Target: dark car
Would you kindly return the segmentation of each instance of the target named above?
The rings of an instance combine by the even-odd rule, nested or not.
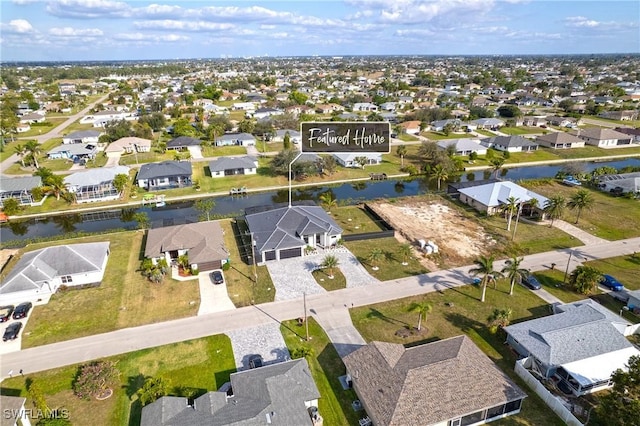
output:
[[[14,310],[14,306],[10,305],[6,306],[0,307],[0,322],[3,322],[8,321],[11,317],[11,315]]]
[[[13,313],[13,319],[20,319],[26,317],[28,313],[32,306],[32,302],[26,302],[18,305],[15,309]]]
[[[6,327],[5,331],[3,335],[3,341],[12,340],[16,339],[22,327],[22,323],[20,322],[14,322]]]
[[[222,272],[219,270],[214,270],[211,274],[211,279],[214,284],[223,284],[224,282],[224,278]]]
[[[251,369],[258,368],[263,366],[263,359],[261,355],[251,355],[249,358],[249,366]]]
[[[534,290],[538,290],[542,287],[540,283],[537,279],[536,277],[531,274],[529,274],[522,278],[522,284],[530,289]]]
[[[610,275],[606,274],[603,275],[603,280],[601,281],[601,285],[613,291],[620,291],[624,288],[622,284],[616,279]]]

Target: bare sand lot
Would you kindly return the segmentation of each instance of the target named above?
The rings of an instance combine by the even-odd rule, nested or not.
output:
[[[414,249],[414,254],[421,259],[424,266],[432,271],[446,267],[459,266],[471,263],[477,256],[488,253],[490,248],[496,244],[495,240],[485,232],[483,228],[475,221],[466,217],[454,208],[447,205],[440,200],[429,201],[421,200],[404,199],[394,203],[378,202],[369,204],[374,211],[396,229],[396,235],[410,243]],[[432,241],[439,247],[439,255],[428,255],[420,250],[419,240]]]

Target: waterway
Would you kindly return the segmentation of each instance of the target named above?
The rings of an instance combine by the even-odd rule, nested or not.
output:
[[[163,207],[153,207],[149,206],[129,209],[115,209],[89,213],[68,214],[24,221],[14,220],[0,227],[0,241],[4,243],[46,238],[79,232],[95,233],[121,229],[137,229],[137,223],[132,216],[138,212],[146,212],[153,228],[198,221],[200,213],[194,209],[192,200],[184,202],[170,203]],[[414,179],[358,182],[338,185],[300,188],[293,191],[293,200],[317,200],[320,194],[331,191],[336,199],[346,204],[382,198],[390,198],[423,194],[435,190],[435,183],[422,177]],[[245,208],[288,202],[288,189],[276,191],[257,193],[241,196],[222,196],[213,198],[215,205],[211,212],[211,217],[238,216],[242,214]],[[555,176],[564,165],[547,165],[502,169],[500,178],[514,181]],[[624,160],[584,163],[584,171],[589,172],[599,167],[610,166],[618,169],[629,166],[640,167],[640,158],[632,158]],[[480,180],[488,177],[486,170],[461,174],[459,181]]]

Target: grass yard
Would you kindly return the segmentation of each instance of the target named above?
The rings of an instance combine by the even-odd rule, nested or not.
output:
[[[262,153],[273,152],[281,152],[284,148],[284,143],[282,142],[274,142],[264,143],[261,141],[257,141],[256,146],[257,150]],[[293,142],[292,145],[293,147]]]
[[[376,239],[345,242],[344,245],[349,249],[372,276],[382,281],[391,280],[410,276],[419,275],[430,271],[423,267],[417,259],[412,256],[408,259],[408,265],[403,266],[400,251],[401,243],[393,237]],[[372,269],[374,265],[369,258],[370,254],[374,248],[380,248],[383,252],[383,257],[378,263],[379,270]]]
[[[142,407],[137,398],[136,392],[142,385],[146,377],[162,377],[170,382],[170,396],[184,396],[191,391],[197,396],[216,390],[229,379],[230,374],[236,371],[230,339],[225,335],[214,335],[206,338],[183,342],[129,353],[109,358],[117,363],[117,367],[121,372],[119,384],[113,387],[114,395],[105,401],[91,400],[87,401],[77,398],[72,392],[72,384],[79,365],[55,369],[40,373],[7,379],[2,382],[2,394],[27,397],[26,407],[33,407],[26,390],[25,379],[35,380],[39,383],[49,408],[65,407],[69,412],[72,425],[84,425],[89,424],[118,426],[122,425],[139,426]]]
[[[199,304],[199,290],[197,280],[178,282],[166,276],[162,284],[153,284],[138,272],[143,253],[143,233],[134,231],[123,232],[55,242],[56,245],[86,242],[110,241],[110,254],[102,284],[97,287],[58,292],[52,296],[48,304],[35,307],[23,335],[23,348],[43,345],[65,340],[112,331],[118,329],[196,315]],[[52,245],[50,242],[27,247],[29,251]]]
[[[213,146],[207,146],[202,149],[202,155],[205,157],[230,156],[233,155],[238,156],[242,156],[247,154],[246,147],[240,146],[219,146],[221,147]]]
[[[409,134],[405,133],[400,133],[397,138],[405,142],[409,142],[418,141],[419,139],[414,135]]]
[[[428,132],[421,132],[421,136],[425,137],[432,141],[447,139],[454,139],[469,138],[469,133],[452,132],[448,134],[448,135],[442,132],[426,131]]]
[[[306,332],[304,326],[299,326],[296,320],[282,322],[281,331],[288,348],[292,353],[297,348],[309,348],[312,353],[307,359],[315,382],[322,397],[318,401],[320,414],[326,425],[358,425],[359,413],[354,412],[351,406],[352,401],[358,399],[353,389],[343,390],[338,378],[347,372],[342,361],[323,330],[314,319],[310,317],[308,322],[310,341],[305,341],[304,337]]]
[[[254,283],[254,265],[243,261],[247,255],[246,250],[251,248],[251,242],[244,233],[246,226],[243,222],[235,223],[230,219],[219,221],[224,233],[225,246],[229,250],[230,268],[224,272],[226,281],[228,294],[236,307],[265,303],[273,301],[275,297],[275,288],[266,266],[256,266],[255,270],[257,274],[258,282]]]
[[[333,218],[343,230],[343,235],[382,231],[384,228],[379,225],[376,219],[372,216],[360,205],[350,206],[340,206],[331,210],[331,214]]]
[[[543,132],[544,130],[538,127],[522,126],[514,127],[504,126],[499,129],[500,132],[509,135],[517,135],[534,134],[538,134]]]
[[[596,236],[609,240],[617,240],[640,236],[640,201],[622,197],[615,197],[597,190],[585,188],[590,191],[595,201],[592,209],[582,211],[579,222],[576,226]],[[567,201],[580,189],[563,185],[557,182],[534,184],[528,184],[525,180],[522,185],[544,196],[563,195]],[[562,219],[575,224],[576,213],[566,208]]]
[[[340,270],[338,264],[338,267],[333,268],[333,277],[330,277],[328,269],[317,269],[312,272],[312,274],[317,283],[325,289],[325,290],[330,291],[346,288],[346,279],[343,274]]]
[[[31,124],[31,128],[28,132],[20,133],[20,137],[32,137],[47,133],[68,119],[65,117],[47,117],[45,122],[41,123],[35,123]]]
[[[351,310],[351,316],[355,326],[367,341],[375,340],[405,344],[425,343],[464,334],[470,337],[485,353],[530,396],[525,400],[521,414],[491,423],[498,425],[528,425],[532,426],[545,425],[561,425],[564,423],[514,374],[513,367],[516,358],[504,343],[505,337],[501,332],[492,335],[487,326],[487,318],[494,309],[512,308],[512,323],[544,316],[550,314],[550,307],[530,291],[520,286],[516,286],[513,297],[508,295],[509,285],[507,281],[500,280],[496,291],[489,285],[485,304],[479,301],[481,288],[470,285],[410,298],[358,308]],[[432,312],[426,316],[421,333],[415,330],[418,320],[417,312],[407,312],[412,303],[425,301],[432,305]]]
[[[599,260],[594,260],[583,263],[600,271],[605,274],[610,274],[620,281],[628,290],[636,290],[640,289],[640,281],[638,278],[640,275],[640,247],[638,247],[638,254],[635,255],[613,257]]]
[[[588,298],[587,296],[576,292],[568,283],[569,278],[567,275],[567,283],[563,283],[564,275],[566,264],[562,265],[557,265],[555,270],[545,270],[535,273],[535,274],[542,286],[542,288],[561,300],[566,303],[569,303]]]

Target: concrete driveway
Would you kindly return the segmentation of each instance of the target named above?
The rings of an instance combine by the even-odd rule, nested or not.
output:
[[[9,325],[18,322],[22,322],[23,325],[16,339],[7,341],[0,342],[0,354],[2,354],[20,351],[21,349],[21,340],[27,324],[27,322],[33,310],[33,307],[30,311],[28,316],[19,320],[10,319],[6,322],[0,323],[0,333],[3,334]]]
[[[189,153],[190,151],[191,159],[202,159],[204,158],[202,154],[201,147],[197,146],[189,146],[188,148],[187,146]]]
[[[198,315],[201,315],[230,310],[234,310],[235,306],[229,297],[227,291],[226,280],[224,284],[213,284],[210,275],[210,271],[199,273],[198,277],[200,293],[200,304],[198,312]]]
[[[238,370],[244,370],[249,368],[249,359],[251,355],[261,355],[263,359],[264,364],[272,364],[285,361],[290,359],[290,354],[280,330],[280,325],[276,322],[235,330],[226,333],[231,340],[236,366]]]

